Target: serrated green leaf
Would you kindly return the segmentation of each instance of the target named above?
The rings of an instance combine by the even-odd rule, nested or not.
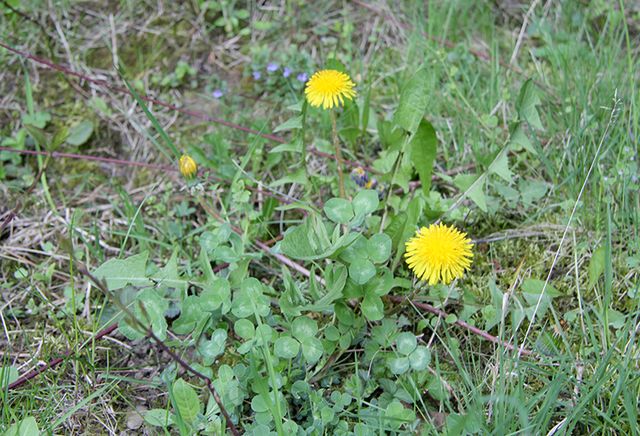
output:
[[[158,293],[155,289],[145,289],[139,293],[137,298],[138,302],[135,307],[134,313],[138,314],[138,319],[145,324],[150,323],[153,333],[163,341],[166,337],[167,324],[165,318],[165,313],[168,308],[168,301],[160,295]]]
[[[275,128],[273,132],[276,133],[281,131],[285,131],[297,129],[301,129],[302,127],[302,122],[303,120],[301,115],[299,116],[293,117],[284,122]]]
[[[523,148],[533,154],[535,154],[535,150],[529,138],[523,130],[522,123],[518,123],[511,134],[510,141],[511,147],[514,151],[518,151]]]
[[[483,212],[487,212],[487,205],[484,190],[485,182],[484,178],[476,182],[478,176],[471,174],[460,174],[454,178],[454,184],[463,192],[461,193],[472,200]]]
[[[499,154],[499,155],[489,168],[489,170],[492,174],[496,174],[504,180],[510,183],[513,179],[513,174],[509,168],[509,164],[508,157],[506,151]]]
[[[412,133],[416,132],[425,112],[429,98],[428,91],[428,70],[425,68],[421,68],[412,76],[403,88],[401,92],[399,105],[394,115],[394,122],[408,131]]]
[[[562,295],[551,283],[547,283],[545,288],[545,280],[533,279],[529,278],[524,280],[521,286],[524,293],[537,295],[541,293],[544,288],[545,292],[545,295],[554,298]]]
[[[111,259],[107,261],[94,271],[93,274],[96,278],[105,280],[108,288],[110,291],[122,288],[129,284],[137,286],[148,286],[152,284],[146,276],[146,265],[149,252],[145,252],[131,256],[125,259]]]
[[[538,93],[538,91],[532,79],[528,79],[521,88],[518,100],[516,105],[520,118],[526,121],[529,125],[538,130],[543,130],[543,128],[536,106],[541,103]]]

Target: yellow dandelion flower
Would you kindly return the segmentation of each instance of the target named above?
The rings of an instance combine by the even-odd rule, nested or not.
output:
[[[407,263],[419,279],[427,281],[431,285],[441,282],[448,284],[454,279],[462,277],[464,271],[469,269],[472,261],[473,254],[471,250],[473,244],[464,232],[459,231],[455,227],[442,224],[433,224],[428,227],[423,227],[417,231],[415,236],[406,242],[406,250],[405,257]]]
[[[356,93],[354,89],[355,84],[351,81],[350,77],[346,74],[336,70],[322,70],[313,74],[313,75],[306,85],[305,92],[307,100],[311,106],[317,107],[321,106],[325,109],[330,109],[344,104],[344,99],[352,100]]]
[[[195,161],[187,154],[183,154],[179,160],[179,168],[180,172],[184,178],[189,179],[193,178],[197,172],[197,165]]]

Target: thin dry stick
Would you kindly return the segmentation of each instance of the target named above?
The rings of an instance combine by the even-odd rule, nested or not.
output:
[[[529,19],[536,7],[540,0],[534,0],[531,5],[529,9],[524,16],[522,25],[509,63],[510,66],[513,66],[518,55],[519,51],[525,32]]]
[[[32,370],[20,377],[8,386],[8,390],[15,389],[23,385],[23,384],[49,369],[57,366],[70,356],[72,350],[67,350],[63,355],[50,361],[46,364]],[[89,343],[99,340],[114,331],[117,327],[117,322],[108,326],[99,332],[89,341],[84,344]]]
[[[145,325],[133,315],[129,309],[118,300],[112,297],[105,283],[94,276],[83,266],[79,266],[78,271],[84,275],[114,303],[127,317],[133,323],[146,334],[149,338],[153,340],[156,346],[166,353],[178,364],[185,370],[205,383],[224,417],[228,430],[235,436],[240,434],[233,423],[223,404],[221,399],[213,385],[213,381],[208,377],[195,369],[174,352],[159,338],[154,333],[151,328]],[[145,312],[144,307],[140,301],[142,311]]]

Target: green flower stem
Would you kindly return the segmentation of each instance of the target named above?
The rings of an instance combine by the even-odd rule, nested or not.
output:
[[[400,151],[394,163],[392,176],[384,204],[384,208],[383,215],[381,220],[379,229],[379,233],[383,233],[388,213],[388,207],[391,195],[392,195],[394,183],[406,150],[406,148],[410,141],[413,135],[405,137]]]
[[[335,112],[331,109],[330,113],[332,125],[332,132],[333,144],[335,149],[336,155],[337,167],[339,179],[339,189],[341,198],[346,198],[344,185],[344,181],[343,168],[342,170],[343,163],[340,144],[339,141],[337,129],[337,125]]]

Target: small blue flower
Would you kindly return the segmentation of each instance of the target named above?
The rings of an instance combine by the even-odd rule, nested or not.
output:
[[[279,66],[277,63],[269,63],[267,67],[267,71],[270,72],[274,72],[278,70]]]
[[[221,98],[224,94],[222,90],[218,89],[215,89],[212,94],[213,98],[217,99]]]
[[[259,80],[261,77],[261,73],[258,71],[253,71],[252,75],[253,75],[254,80]]]
[[[307,74],[303,72],[304,73],[299,73],[297,76],[297,80],[304,83],[308,80],[308,76]]]
[[[286,67],[283,70],[283,76],[284,78],[288,78],[291,74],[292,72],[290,68]]]

